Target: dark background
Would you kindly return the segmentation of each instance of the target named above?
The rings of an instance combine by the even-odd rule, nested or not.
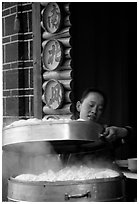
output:
[[[72,59],[74,74],[74,86],[75,102],[80,99],[80,97],[84,89],[91,86],[98,88],[105,92],[108,98],[108,105],[104,115],[104,120],[107,124],[119,126],[129,125],[133,127],[133,131],[130,149],[128,156],[136,156],[137,138],[136,132],[137,112],[137,3],[135,2],[116,3],[112,2],[110,3],[106,2],[102,3],[88,2],[73,2],[70,7],[71,11],[72,35],[72,47],[73,53]]]

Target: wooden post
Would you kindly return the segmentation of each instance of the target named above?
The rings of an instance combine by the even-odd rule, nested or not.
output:
[[[40,3],[36,2],[37,3],[33,2],[32,5],[32,21],[33,39],[33,75],[34,93],[34,117],[37,118],[41,119],[42,117],[42,85],[41,62],[41,31],[40,8]]]
[[[42,4],[45,8],[41,11],[42,19],[41,25],[43,29],[42,34],[42,47],[43,53],[42,51],[43,67],[43,79],[44,81],[42,87],[43,91],[42,100],[46,105],[43,106],[43,112],[45,116],[54,115],[60,116],[60,118],[70,118],[72,111],[72,105],[73,101],[72,100],[71,93],[73,89],[73,82],[72,75],[73,75],[71,63],[71,48],[72,50],[71,41],[71,37],[70,33],[71,27],[70,19],[69,4],[60,4],[52,2],[48,4]],[[54,85],[56,82],[60,84],[63,89],[62,99],[60,96],[58,89],[56,85],[56,90]],[[57,19],[52,13],[54,12],[53,8],[54,4],[57,9]],[[53,21],[58,19],[55,25]],[[59,102],[60,98],[62,100],[61,105]],[[61,44],[58,49],[58,44]],[[53,31],[55,27],[55,33]],[[56,98],[56,94],[59,94]],[[57,26],[55,26],[56,24],[57,22]],[[58,43],[53,43],[55,42],[54,41]],[[53,85],[52,80],[54,83]],[[57,56],[58,53],[58,58]]]

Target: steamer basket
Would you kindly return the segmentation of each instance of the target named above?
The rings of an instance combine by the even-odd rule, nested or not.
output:
[[[81,201],[88,202],[96,201],[100,202],[105,201],[111,202],[116,201],[120,202],[125,200],[125,185],[124,176],[120,176],[122,175],[112,178],[98,179],[93,179],[81,181],[72,181],[50,182],[21,182],[11,177],[8,181],[8,199],[9,201],[13,201],[44,202],[67,202],[65,201],[72,202],[83,202]]]

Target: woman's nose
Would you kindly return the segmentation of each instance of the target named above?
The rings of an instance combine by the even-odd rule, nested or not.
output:
[[[91,111],[93,113],[97,113],[97,106],[94,106]]]

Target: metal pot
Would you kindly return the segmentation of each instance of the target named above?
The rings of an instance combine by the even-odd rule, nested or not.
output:
[[[67,121],[60,120],[46,121],[41,121],[40,119],[40,122],[30,124],[28,123],[20,125],[14,126],[10,126],[3,129],[3,138],[2,142],[3,146],[3,150],[14,151],[16,151],[21,152],[27,144],[34,143],[38,143],[41,145],[43,145],[48,142],[52,144],[57,153],[67,153],[83,151],[87,151],[91,150],[96,147],[97,148],[106,144],[98,139],[101,132],[103,131],[103,127],[100,125],[94,122],[86,121],[71,121],[73,120]]]
[[[125,176],[122,175],[112,178],[95,179],[79,181],[70,181],[48,182],[22,182],[15,179],[11,177],[8,181],[8,200],[11,201],[25,201],[34,202],[32,201],[41,202],[67,202],[65,201],[71,202],[71,201],[75,202],[79,202],[84,201],[84,202],[97,201],[101,202],[102,201],[106,201],[110,202],[115,201],[124,201],[125,199],[125,184],[124,177]]]

